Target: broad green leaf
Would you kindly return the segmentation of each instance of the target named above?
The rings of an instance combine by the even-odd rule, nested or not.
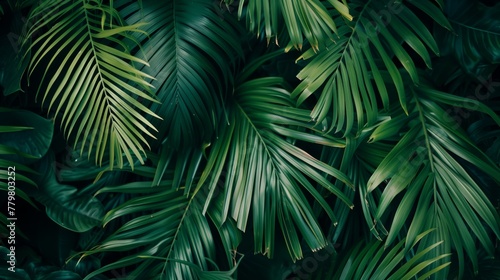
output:
[[[33,195],[35,199],[44,205],[48,216],[55,222],[62,227],[75,232],[85,232],[100,224],[104,215],[104,208],[102,204],[97,198],[87,195],[79,193],[77,188],[72,186],[60,184],[56,178],[54,162],[54,157],[50,153],[40,164],[40,169],[41,175],[38,189]]]
[[[14,110],[8,110],[6,111],[0,111],[0,157],[8,159],[18,163],[31,163],[38,159],[42,158],[47,152],[51,144],[53,135],[53,122],[42,117],[30,111]]]
[[[15,265],[17,264],[17,259],[12,263],[13,267],[11,269],[11,265],[9,262],[11,257],[7,254],[11,254],[10,247],[10,246],[6,245],[9,247],[0,246],[0,250],[2,263],[0,266],[0,277],[5,278],[3,279],[22,280],[31,280],[31,278],[27,272],[23,269],[22,269]],[[12,253],[16,254],[16,250]]]

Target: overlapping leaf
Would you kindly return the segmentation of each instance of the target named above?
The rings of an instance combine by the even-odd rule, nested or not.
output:
[[[99,225],[104,215],[104,208],[102,204],[98,199],[87,194],[82,194],[76,187],[68,185],[63,185],[58,182],[55,173],[54,156],[52,151],[41,160],[39,170],[41,174],[39,181],[39,188],[35,191],[31,192],[34,198],[45,206],[46,213],[52,220],[62,227],[75,232],[85,232]]]
[[[20,198],[26,201],[36,209],[38,209],[32,200],[24,190],[23,185],[38,186],[32,179],[32,177],[35,171],[25,165],[41,158],[48,150],[52,140],[53,124],[49,121],[29,111],[14,110],[0,107],[0,167],[0,190],[7,192],[14,192],[14,199]],[[3,226],[8,224],[7,216],[0,212],[0,222]],[[9,204],[6,203],[6,211],[8,206],[16,209],[15,205],[19,202],[9,200]],[[7,236],[8,232],[7,227],[1,227],[0,233]],[[20,235],[24,237],[26,236],[18,229]],[[15,216],[16,212],[11,212],[11,216]]]
[[[222,18],[215,12],[213,2],[200,0],[190,1],[168,0],[170,1],[143,1],[143,10],[139,4],[128,1],[122,1],[117,4],[124,18],[132,25],[142,21],[149,22],[144,28],[149,36],[144,35],[137,38],[142,44],[142,49],[137,52],[136,56],[145,56],[147,60],[151,62],[151,66],[142,70],[157,80],[151,81],[157,90],[157,96],[161,103],[150,105],[151,110],[163,118],[161,123],[155,121],[155,125],[159,130],[159,138],[166,145],[165,149],[179,150],[183,148],[196,146],[209,139],[213,134],[216,116],[218,116],[221,106],[221,93],[232,77],[231,62],[237,59],[242,53],[239,37],[241,36],[238,23],[228,17]]]
[[[318,160],[294,144],[297,140],[336,147],[343,147],[344,143],[331,136],[323,135],[313,128],[309,118],[309,111],[295,108],[288,92],[285,88],[281,78],[268,77],[245,81],[244,77],[236,89],[232,100],[228,102],[227,119],[222,120],[219,133],[211,148],[207,165],[201,176],[200,184],[208,180],[211,191],[207,198],[208,205],[218,184],[223,184],[223,194],[224,199],[223,220],[234,219],[241,230],[245,231],[251,216],[254,235],[255,252],[261,252],[271,258],[273,256],[276,225],[279,224],[292,259],[296,260],[303,256],[299,236],[303,237],[305,241],[312,250],[323,248],[327,243],[307,199],[309,195],[320,204],[334,223],[338,222],[330,207],[309,180],[314,181],[352,207],[350,199],[328,180],[323,175],[329,174],[352,188],[352,182],[342,173]]]
[[[466,101],[478,103],[478,110],[490,115],[500,125],[500,120],[488,107],[473,100],[469,100],[434,90],[426,85],[418,88],[409,88],[413,94],[411,102],[414,108],[407,117],[397,116],[379,127],[372,134],[372,141],[397,141],[391,150],[380,163],[367,183],[368,198],[370,193],[384,185],[382,194],[376,204],[371,206],[371,211],[365,212],[374,222],[373,226],[380,227],[387,225],[384,216],[392,210],[395,202],[399,201],[396,211],[391,216],[392,223],[385,244],[390,245],[397,237],[402,229],[407,229],[407,242],[413,242],[418,234],[430,228],[437,228],[436,232],[425,238],[421,246],[426,247],[440,240],[449,240],[448,244],[435,254],[448,253],[453,247],[457,252],[461,278],[464,270],[464,252],[471,259],[475,272],[478,268],[476,240],[490,256],[494,254],[494,246],[490,236],[490,231],[500,238],[499,216],[489,199],[463,166],[462,161],[471,163],[493,179],[496,183],[500,182],[500,170],[489,158],[474,145],[442,107],[451,104],[457,106],[464,105]],[[402,128],[386,134],[384,127],[388,127],[395,125]],[[403,126],[397,124],[399,118],[405,118]],[[438,278],[444,277],[447,273],[443,270]]]
[[[445,11],[453,29],[453,33],[438,28],[435,33],[437,37],[444,54],[453,56],[464,71],[468,74],[474,77],[483,77],[483,79],[490,75],[500,61],[500,21],[498,17],[500,10],[500,5],[497,4],[492,7],[488,7],[480,2],[465,0],[457,0],[459,1],[446,2]]]
[[[315,51],[327,44],[335,38],[334,33],[337,32],[337,25],[332,18],[333,14],[340,14],[348,20],[352,20],[346,1],[332,0],[325,1],[313,0],[290,1],[288,0],[270,1],[262,0],[249,0],[251,1],[240,0],[238,14],[240,19],[244,13],[247,22],[248,28],[259,36],[264,33],[269,43],[272,37],[276,37],[276,43],[283,43],[288,44],[288,42],[277,42],[277,35],[283,20],[290,38],[290,45],[301,50],[304,44],[305,46],[304,37]],[[234,1],[224,0],[228,4]],[[332,12],[332,8],[336,11]]]
[[[20,164],[29,164],[43,157],[48,151],[52,141],[54,126],[52,122],[30,111],[18,110],[13,110],[4,108],[0,108],[0,159],[8,159]]]
[[[369,210],[370,206],[375,201],[372,196],[366,198],[366,184],[373,171],[377,165],[385,155],[386,146],[378,143],[373,144],[371,149],[366,149],[366,142],[373,129],[362,131],[360,137],[346,137],[346,145],[344,149],[338,148],[324,147],[322,152],[321,159],[330,166],[337,167],[348,176],[355,186],[354,190],[337,180],[336,184],[353,202],[355,206],[353,212],[341,200],[330,198],[333,211],[338,219],[338,225],[331,224],[328,233],[329,240],[336,244],[340,245],[342,249],[348,248],[354,244],[358,239],[372,231],[375,236],[382,235],[387,232],[379,232],[380,229],[372,226],[372,220],[368,219],[364,219],[363,213]],[[323,215],[317,202],[314,208],[320,216]],[[320,191],[324,197],[328,196],[328,191],[324,189]],[[382,153],[382,158],[378,155]]]
[[[346,134],[374,124],[377,118],[380,102],[385,110],[391,102],[388,87],[395,86],[397,93],[397,97],[403,109],[408,112],[403,80],[398,69],[401,64],[410,75],[414,84],[418,84],[419,80],[415,61],[404,45],[412,49],[425,63],[427,67],[431,67],[431,56],[427,49],[439,54],[436,42],[423,22],[412,9],[421,10],[442,25],[449,28],[449,24],[439,8],[430,1],[414,1],[372,0],[370,1],[353,1],[350,5],[351,11],[355,19],[352,24],[341,24],[338,30],[338,38],[325,50],[312,59],[297,76],[302,81],[292,94],[300,104],[316,92],[322,91],[311,114],[312,119],[319,123],[327,119],[331,129]],[[314,54],[312,49],[302,55],[299,59],[310,59]]]
[[[135,278],[144,277],[150,279],[198,279],[194,276],[200,273],[205,275],[213,270],[212,263],[216,256],[215,234],[210,226],[214,225],[222,241],[228,261],[228,266],[232,267],[237,264],[233,260],[233,252],[240,241],[240,233],[230,221],[222,225],[221,214],[222,203],[220,201],[208,211],[208,216],[202,215],[203,199],[203,191],[186,199],[181,191],[172,190],[170,181],[163,181],[157,187],[151,187],[152,181],[134,182],[119,186],[102,188],[98,193],[115,192],[136,194],[133,198],[108,212],[104,218],[104,227],[109,222],[117,218],[132,214],[140,215],[129,221],[100,244],[85,254],[92,254],[101,252],[124,251],[138,250],[137,252],[116,262],[107,265],[84,278],[89,279],[95,275],[116,268],[137,264],[130,277]],[[155,173],[148,172],[151,176]]]
[[[439,267],[426,273],[422,273],[425,268],[448,256],[444,254],[431,257],[428,255],[434,255],[436,249],[442,246],[443,241],[428,245],[425,249],[416,254],[408,253],[404,246],[404,240],[390,248],[383,247],[383,242],[377,241],[366,242],[362,241],[358,243],[344,255],[332,257],[321,264],[320,268],[312,273],[308,278],[313,279],[380,279],[400,280],[407,279],[414,279],[418,276],[421,279],[426,279],[449,265],[449,262],[439,266]],[[415,249],[422,238],[429,234],[433,230],[429,230],[419,235],[409,247]]]
[[[146,61],[130,55],[130,50],[124,42],[133,41],[132,32],[139,32],[144,23],[139,23],[132,25],[123,25],[115,9],[100,1],[79,0],[81,1],[65,0],[63,1],[40,1],[30,13],[29,20],[32,24],[28,31],[24,44],[28,44],[27,51],[33,53],[28,68],[28,76],[31,81],[35,80],[38,85],[38,94],[42,92],[42,104],[48,103],[49,110],[54,109],[55,116],[60,119],[62,129],[68,138],[74,139],[75,144],[83,141],[82,150],[87,147],[88,154],[93,156],[98,164],[102,163],[105,152],[109,152],[109,166],[123,166],[123,154],[132,165],[135,157],[142,161],[148,141],[145,136],[154,137],[151,131],[157,130],[143,115],[157,116],[137,99],[157,102],[151,92],[151,85],[144,80],[151,77],[135,68],[134,63],[148,65]]]

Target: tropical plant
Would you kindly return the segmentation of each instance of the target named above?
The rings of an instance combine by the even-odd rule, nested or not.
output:
[[[17,279],[255,279],[470,279],[499,279],[500,201],[500,123],[496,73],[499,60],[500,4],[467,0],[370,0],[232,1],[29,0],[0,2],[2,24],[8,27],[0,47],[0,82],[2,89],[0,117],[0,189],[7,187],[6,166],[17,166],[16,195],[25,200],[20,205],[16,257]],[[12,277],[4,260],[0,277]],[[4,243],[0,248],[3,257],[13,250]],[[10,233],[3,227],[0,233],[6,237]],[[6,213],[0,219],[6,225]]]

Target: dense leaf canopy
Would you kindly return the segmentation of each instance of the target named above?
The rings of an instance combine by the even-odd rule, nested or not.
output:
[[[500,4],[473,0],[296,0],[220,0],[110,1],[94,0],[0,0],[0,22],[5,27],[0,44],[0,190],[7,203],[0,213],[0,236],[15,236],[15,248],[10,238],[1,243],[0,279],[19,279],[375,279],[500,279],[500,213],[500,108],[498,70],[500,47]],[[15,250],[15,277],[8,255]],[[6,226],[16,217],[16,230]]]

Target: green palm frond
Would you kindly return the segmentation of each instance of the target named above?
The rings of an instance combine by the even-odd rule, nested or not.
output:
[[[209,145],[208,143],[204,143],[202,147],[186,148],[179,151],[171,145],[167,144],[163,145],[159,154],[157,166],[158,166],[153,183],[153,185],[158,185],[163,178],[168,178],[165,173],[173,166],[175,169],[173,176],[173,180],[172,187],[176,189],[184,188],[184,192],[187,196],[191,191],[195,177],[202,166],[202,160],[205,150]]]
[[[170,260],[166,258],[153,257],[145,256],[139,256],[146,259],[155,259],[167,261],[173,261],[180,264],[190,268],[193,273],[194,278],[190,279],[205,280],[231,280],[235,279],[234,274],[235,276],[238,263],[231,270],[227,271],[207,271],[203,270],[198,266],[190,262],[179,260]]]
[[[500,181],[500,170],[491,159],[475,146],[443,108],[449,105],[459,106],[472,102],[477,105],[477,110],[488,114],[500,125],[500,119],[489,108],[481,103],[434,90],[425,83],[418,87],[410,87],[412,109],[408,116],[404,116],[402,111],[378,127],[371,136],[371,140],[395,144],[379,164],[367,183],[367,198],[377,189],[382,189],[381,195],[365,214],[368,220],[373,220],[373,227],[383,228],[387,223],[391,223],[385,245],[390,245],[398,236],[403,228],[407,226],[407,242],[412,243],[418,234],[430,228],[438,229],[423,240],[422,246],[426,247],[440,240],[451,240],[442,250],[437,250],[436,254],[447,253],[453,248],[457,252],[460,278],[464,270],[464,251],[471,260],[475,272],[478,268],[476,241],[491,257],[494,253],[494,246],[490,236],[491,231],[500,238],[499,216],[496,210],[477,182],[474,180],[461,162],[466,161],[477,167],[494,180],[497,185]],[[400,203],[391,217],[392,223],[385,216],[396,207],[393,203]],[[387,133],[386,129],[395,126],[401,128]]]
[[[167,146],[175,150],[199,145],[211,137],[215,128],[215,121],[221,109],[222,93],[232,77],[231,62],[242,56],[243,52],[240,45],[240,39],[243,33],[239,24],[230,17],[220,18],[214,10],[213,2],[204,0],[186,1],[175,0],[165,1],[148,1],[143,1],[143,10],[139,3],[119,2],[121,13],[132,26],[143,21],[150,22],[144,29],[150,36],[142,35],[136,39],[141,42],[142,49],[137,52],[138,56],[145,56],[152,65],[141,70],[156,79],[150,83],[157,89],[157,97],[161,104],[151,104],[150,109],[162,117],[164,121],[155,124],[159,131],[159,138]]]
[[[336,182],[336,186],[338,186],[354,204],[354,211],[352,211],[341,201],[336,199],[331,201],[333,211],[338,219],[338,225],[331,225],[328,231],[328,237],[334,244],[338,244],[343,248],[347,248],[353,245],[354,242],[367,235],[371,230],[376,237],[387,234],[385,231],[379,232],[380,229],[372,226],[372,220],[363,220],[368,217],[362,214],[368,210],[373,201],[372,197],[366,197],[366,184],[374,170],[371,166],[375,166],[382,160],[386,153],[387,147],[378,143],[373,143],[371,149],[365,149],[365,144],[374,128],[363,130],[359,137],[354,137],[350,136],[346,137],[346,145],[344,149],[340,148],[324,147],[321,156],[321,160],[331,166],[336,167],[342,172],[344,172],[356,187],[354,190],[341,182]],[[314,208],[319,215],[323,215],[317,202]],[[328,191],[324,189],[321,192],[323,196],[328,197]],[[381,157],[379,153],[383,153]]]
[[[321,134],[310,121],[309,110],[295,108],[289,93],[281,78],[269,77],[244,81],[249,74],[244,72],[231,100],[227,104],[227,120],[223,118],[220,126],[220,130],[210,150],[207,165],[201,176],[198,187],[208,180],[210,189],[204,211],[212,198],[217,185],[222,183],[224,191],[223,221],[234,219],[241,230],[245,232],[250,216],[254,234],[255,252],[263,253],[271,259],[274,251],[275,227],[279,224],[293,261],[302,257],[299,235],[303,237],[310,248],[316,250],[325,247],[327,243],[306,197],[310,196],[320,204],[334,223],[338,222],[330,207],[309,180],[314,181],[352,207],[351,200],[324,176],[325,173],[338,179],[352,188],[352,184],[344,174],[318,160],[294,144],[299,141],[335,147],[342,147],[346,144],[333,137]]]
[[[433,257],[428,256],[435,252],[438,247],[443,246],[442,241],[431,244],[419,253],[408,253],[404,246],[405,241],[403,240],[391,248],[384,247],[382,242],[376,240],[369,242],[361,241],[343,256],[339,257],[335,256],[324,262],[318,270],[309,275],[308,279],[369,279],[407,280],[413,279],[417,276],[421,279],[426,279],[449,265],[449,262],[441,265],[435,269],[423,274],[425,268],[448,256],[444,254]],[[416,248],[419,241],[433,230],[429,230],[419,235],[409,248]]]
[[[305,38],[315,51],[335,38],[334,33],[337,32],[337,25],[332,18],[332,7],[336,14],[340,14],[348,20],[352,20],[346,1],[331,0],[325,1],[314,0],[296,1],[283,0],[277,1],[255,0],[248,1],[242,0],[239,4],[238,16],[241,18],[244,13],[247,22],[248,28],[259,36],[261,32],[265,34],[268,44],[272,37],[276,37],[276,43],[281,20],[283,20],[290,38],[290,45],[298,49],[302,49]]]
[[[241,233],[231,221],[222,224],[222,199],[215,203],[208,211],[208,216],[202,215],[205,192],[201,191],[190,197],[185,197],[181,191],[172,190],[171,186],[172,180],[162,181],[157,187],[151,187],[152,181],[134,182],[118,186],[101,188],[97,194],[106,193],[123,193],[136,194],[131,199],[109,211],[103,219],[104,226],[115,219],[132,214],[139,215],[127,222],[110,236],[98,245],[85,253],[86,255],[104,252],[112,252],[137,250],[137,252],[116,262],[107,265],[89,275],[84,279],[89,279],[98,274],[119,267],[124,267],[136,264],[138,265],[129,276],[133,278],[162,279],[196,279],[196,275],[210,275],[209,271],[218,270],[212,266],[216,256],[216,239],[219,235],[228,261],[227,266],[232,268],[237,265],[234,254],[236,248],[241,238]],[[141,173],[151,178],[154,176],[154,168],[144,169]],[[214,224],[217,234],[211,229]]]
[[[297,76],[302,81],[291,95],[301,104],[314,93],[321,91],[319,98],[311,114],[312,119],[319,123],[327,120],[331,129],[346,134],[376,123],[380,102],[385,110],[391,102],[387,87],[395,86],[398,98],[403,109],[408,111],[402,76],[398,70],[400,64],[410,75],[414,84],[418,84],[419,80],[414,60],[404,45],[412,49],[425,63],[427,67],[431,67],[431,58],[428,49],[437,54],[439,53],[437,45],[429,30],[413,10],[415,8],[424,12],[445,27],[450,28],[449,24],[439,8],[429,0],[417,1],[370,0],[372,1],[354,1],[350,4],[351,12],[355,19],[351,24],[342,24],[338,31],[338,38],[324,51],[318,53]],[[308,59],[315,55],[312,49],[305,52],[299,59]]]
[[[28,31],[24,44],[28,44],[32,55],[27,71],[30,80],[35,80],[39,84],[37,94],[42,93],[42,104],[48,103],[49,110],[54,109],[55,116],[60,119],[62,128],[67,138],[74,138],[74,143],[83,142],[82,153],[86,146],[90,156],[94,156],[97,164],[102,164],[105,152],[109,152],[109,165],[123,166],[123,154],[131,165],[134,161],[133,156],[142,162],[145,153],[144,146],[148,146],[148,142],[144,135],[155,138],[151,131],[157,130],[142,114],[157,117],[150,109],[141,104],[140,99],[157,102],[151,91],[152,86],[144,80],[151,77],[136,68],[135,65],[148,65],[148,63],[130,54],[130,47],[123,42],[135,42],[131,32],[145,32],[139,29],[146,24],[124,25],[116,10],[101,1],[73,0],[57,1],[41,1],[34,7],[29,16],[29,20],[32,24]]]
[[[498,16],[500,12],[500,5],[497,4],[492,7],[488,7],[480,2],[463,0],[457,0],[459,1],[447,2],[444,9],[450,22],[454,32],[450,32],[442,29],[436,29],[435,35],[442,50],[443,55],[451,55],[455,58],[452,62],[457,62],[466,73],[475,78],[489,76],[500,62],[500,30],[499,26],[500,22]]]
[[[130,1],[118,1],[117,6],[126,21],[132,25],[143,21],[152,22],[145,29],[150,36],[140,36],[136,39],[144,46],[135,55],[147,57],[152,66],[142,69],[155,79],[152,83],[157,89],[157,96],[162,104],[152,104],[151,109],[164,119],[160,122],[152,121],[159,130],[159,137],[161,141],[159,163],[153,184],[157,185],[163,178],[166,171],[174,165],[176,169],[173,187],[179,189],[183,178],[189,178],[184,189],[186,194],[190,193],[191,185],[200,163],[203,151],[201,147],[206,146],[216,129],[216,120],[222,110],[223,94],[232,83],[232,62],[243,56],[240,39],[244,33],[242,26],[232,17],[219,17],[212,2],[199,0],[194,2],[178,1],[143,1],[147,9],[142,9],[139,3],[130,3]]]
[[[496,249],[496,256],[493,258],[486,253],[482,250],[479,250],[478,254],[479,264],[479,270],[475,271],[471,269],[466,269],[462,279],[489,280],[500,280],[500,261],[498,257],[500,252],[498,246]],[[448,279],[458,279],[458,269],[452,269],[457,266],[452,262],[450,274]]]

